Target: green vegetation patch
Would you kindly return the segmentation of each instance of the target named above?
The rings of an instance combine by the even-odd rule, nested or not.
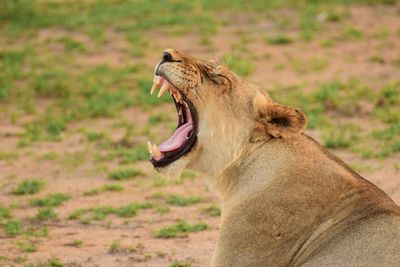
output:
[[[136,216],[138,211],[142,209],[148,209],[153,207],[155,205],[152,203],[145,202],[143,203],[131,203],[127,205],[120,207],[102,206],[104,207],[96,207],[85,209],[79,209],[71,213],[68,218],[72,220],[78,219],[82,221],[99,220],[104,220],[108,215],[113,214],[125,218],[130,218]]]
[[[159,113],[161,114],[154,114],[149,117],[148,122],[151,126],[157,125],[162,122],[167,122],[171,121],[169,115],[164,113]]]
[[[47,237],[49,233],[49,231],[48,227],[42,227],[35,225],[31,225],[33,226],[29,226],[24,229],[24,235],[30,237]]]
[[[304,93],[303,86],[294,86],[273,91],[272,94],[274,98],[283,103],[300,108],[305,111],[308,121],[307,129],[319,129],[322,133],[322,137],[326,146],[330,148],[341,148],[350,149],[366,158],[384,158],[400,150],[400,141],[397,129],[400,122],[400,81],[392,81],[377,88],[374,88],[365,84],[359,80],[353,78],[346,82],[332,81],[322,84],[310,92]],[[383,125],[385,129],[379,130],[373,130],[365,127],[361,124],[354,122],[351,124],[341,122],[338,118],[354,117],[356,116],[364,117],[377,125]],[[370,149],[373,143],[374,149]],[[369,148],[364,145],[368,144]]]
[[[136,144],[131,147],[122,146],[122,145],[117,146],[113,147],[110,148],[108,153],[104,155],[98,155],[96,159],[96,160],[101,161],[108,161],[112,160],[117,159],[122,163],[124,164],[133,163],[137,162],[137,161],[148,160],[149,156],[149,153],[146,145],[144,144]]]
[[[256,68],[256,67],[252,62],[251,64],[251,60],[246,60],[240,57],[235,54],[228,54],[223,57],[223,61],[224,65],[225,65],[239,75],[244,77],[248,76],[254,72]]]
[[[44,261],[39,261],[32,263],[25,264],[24,267],[63,267],[65,266],[60,259],[56,257],[52,257],[51,259]]]
[[[111,171],[108,175],[108,177],[113,180],[126,180],[144,174],[141,170],[133,168],[121,168]]]
[[[267,36],[266,41],[268,44],[275,45],[287,45],[293,43],[293,39],[287,36],[281,35],[276,35],[278,36],[268,37]]]
[[[115,214],[121,217],[123,217],[127,218],[132,217],[136,215],[138,210],[143,209],[148,209],[153,207],[153,204],[151,203],[133,203],[119,208],[115,210]]]
[[[84,195],[92,196],[93,195],[97,195],[103,192],[120,192],[124,190],[124,189],[123,185],[117,184],[107,184],[100,187],[94,188],[84,193]]]
[[[161,214],[165,214],[170,212],[170,208],[168,206],[161,204],[156,204],[155,203],[154,208],[157,212]]]
[[[135,104],[142,107],[147,109],[151,107],[159,105],[165,103],[171,103],[172,100],[170,95],[169,94],[165,94],[159,98],[154,96],[155,95],[150,95],[150,89],[152,88],[153,82],[154,81],[143,79],[144,78],[139,78],[137,84],[138,82],[138,89],[139,87],[138,93],[135,99]]]
[[[15,236],[19,235],[23,232],[23,228],[22,223],[20,220],[9,220],[3,225],[6,233],[7,234],[11,236]]]
[[[209,216],[216,217],[221,215],[221,209],[217,206],[214,204],[213,204],[209,206],[204,209],[204,212],[208,214]]]
[[[202,197],[200,196],[194,196],[184,197],[179,195],[173,194],[174,195],[169,195],[166,200],[167,203],[176,206],[186,206],[198,203],[202,201]]]
[[[208,229],[208,225],[204,223],[190,224],[183,220],[178,220],[175,224],[162,228],[154,232],[153,235],[157,238],[169,238],[180,237],[184,237],[188,235],[188,233],[195,232],[203,231]]]
[[[357,132],[358,128],[356,127],[352,128],[350,124],[349,126],[343,126],[326,130],[323,134],[324,141],[324,145],[329,148],[347,148],[351,146],[359,137],[358,138]]]
[[[29,53],[29,50],[20,50],[8,51],[0,50],[0,102],[7,100],[10,96],[12,91],[13,85],[15,84],[16,80],[21,79],[23,75],[22,70],[22,65],[26,58]],[[2,9],[2,3],[5,1],[0,1],[0,10]],[[1,17],[1,11],[0,12],[0,21],[2,16]]]
[[[133,103],[128,93],[125,89],[118,89],[120,90],[110,92],[95,88],[85,94],[86,101],[81,110],[87,111],[90,116],[95,118],[100,117],[111,117],[116,116],[118,112],[124,108],[132,105]]]
[[[192,265],[192,261],[190,260],[178,260],[173,262],[168,266],[171,267],[191,267]]]
[[[77,247],[75,248],[80,248],[82,246],[83,242],[83,241],[79,239],[75,239],[77,240],[73,240],[72,242],[65,244],[68,246]]]
[[[67,97],[71,94],[70,87],[69,88],[70,83],[68,80],[68,76],[66,73],[54,71],[45,71],[37,75],[36,75],[31,83],[31,87],[33,88],[35,96],[42,98],[56,98]]]
[[[400,124],[394,124],[389,126],[383,130],[378,131],[374,131],[373,134],[376,138],[384,140],[388,140],[398,139],[400,136]]]
[[[86,135],[86,140],[90,142],[92,142],[103,139],[105,135],[104,133],[94,132],[87,132]]]
[[[82,43],[68,36],[65,36],[57,40],[61,43],[62,43],[66,52],[85,52],[86,50],[85,45]]]
[[[19,158],[19,154],[17,152],[9,151],[0,151],[0,160],[17,160]]]
[[[181,178],[184,179],[194,179],[197,175],[196,173],[190,170],[183,170],[181,174]]]
[[[141,144],[139,145],[135,145],[134,147],[125,149],[119,151],[118,155],[121,159],[121,163],[132,163],[143,160],[147,160],[149,157],[149,153],[146,146]]]
[[[34,194],[40,191],[45,187],[46,183],[44,180],[38,179],[29,179],[22,181],[13,192],[13,193],[17,195],[21,195]]]
[[[10,219],[11,217],[11,211],[10,209],[0,205],[0,222],[6,219]]]
[[[400,123],[396,123],[388,126],[384,129],[382,130],[376,130],[372,132],[373,137],[379,140],[383,140],[384,142],[385,150],[387,154],[397,153],[400,152]]]
[[[113,241],[112,241],[111,245],[110,243],[109,253],[113,253],[118,252],[121,250],[121,246],[120,242],[121,241],[115,240]]]
[[[20,220],[16,219],[7,219],[9,220],[0,221],[0,226],[2,226],[3,227],[6,234],[12,236],[17,236],[22,235],[26,237],[44,237],[48,236],[49,231],[47,227],[42,227],[35,224],[31,225],[26,225],[24,226],[22,222]]]
[[[32,253],[37,251],[37,247],[35,243],[31,240],[23,240],[18,242],[17,241],[17,245],[19,249],[23,252],[28,253]]]
[[[364,37],[364,33],[360,30],[355,28],[346,28],[348,29],[344,29],[344,31],[342,33],[342,39],[347,40],[351,40],[353,41],[362,39]]]
[[[71,196],[67,194],[59,193],[53,193],[55,194],[51,194],[44,198],[35,198],[31,200],[31,204],[34,206],[41,207],[56,207],[62,205],[63,203],[71,198]]]
[[[45,208],[40,208],[37,213],[35,217],[38,220],[53,220],[57,219],[58,215],[53,209],[47,207]]]

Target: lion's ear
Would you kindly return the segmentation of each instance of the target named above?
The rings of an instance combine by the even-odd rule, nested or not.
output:
[[[269,101],[262,101],[265,103],[255,103],[256,105],[257,118],[256,119],[258,123],[258,131],[261,128],[268,134],[274,137],[278,137],[289,138],[296,134],[301,133],[305,129],[306,125],[306,117],[304,113],[300,110],[295,108],[287,107],[275,102]]]

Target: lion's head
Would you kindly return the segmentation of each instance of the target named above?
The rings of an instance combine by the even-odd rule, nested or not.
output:
[[[172,49],[166,49],[163,54],[161,61],[156,65],[152,93],[160,89],[158,96],[169,91],[175,104],[178,115],[178,123],[177,128],[172,136],[158,146],[148,143],[151,155],[150,160],[153,165],[158,171],[168,174],[177,175],[184,167],[214,175],[221,171],[237,158],[248,144],[266,141],[272,138],[290,138],[302,132],[306,125],[306,119],[304,113],[300,110],[284,106],[276,102],[267,94],[260,90],[257,86],[246,81],[225,67],[214,63],[197,59]]]

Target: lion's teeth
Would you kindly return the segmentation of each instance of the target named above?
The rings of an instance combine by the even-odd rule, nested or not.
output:
[[[157,160],[163,159],[162,158],[162,154],[161,152],[156,145],[153,145],[153,157]]]
[[[159,85],[160,84],[154,83],[151,89],[150,93],[151,95],[156,91],[159,86]]]
[[[153,154],[153,147],[150,142],[149,140],[147,143],[149,153],[152,154]]]
[[[178,103],[182,103],[182,97],[180,93],[180,92],[173,88],[169,90],[173,91],[172,92],[172,94],[174,98]]]
[[[169,87],[168,83],[163,83],[163,85],[162,85],[157,97],[159,98],[167,91]]]
[[[157,90],[160,85],[162,81],[162,78],[159,76],[155,76],[153,79],[153,85],[150,92],[151,95]]]
[[[154,158],[158,159],[161,158],[162,154],[156,145],[153,145],[153,152]]]
[[[182,98],[180,94],[178,93],[177,92],[176,99],[178,103],[182,103]]]

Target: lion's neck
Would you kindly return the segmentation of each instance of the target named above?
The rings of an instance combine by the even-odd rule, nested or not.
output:
[[[245,149],[243,149],[237,152],[235,157],[223,169],[216,172],[214,176],[209,176],[208,181],[209,186],[220,196],[226,201],[234,195],[255,192],[260,189],[261,185],[267,185],[272,181],[272,177],[274,177],[274,168],[265,168],[262,166],[257,166],[257,152],[260,148],[260,147],[265,145],[265,141],[253,144],[248,144]],[[259,175],[259,170],[263,169],[263,175]],[[272,158],[270,162],[272,165]]]
[[[199,143],[208,145],[200,147],[197,151],[201,155],[193,157],[193,161],[188,164],[188,168],[204,173],[208,177],[212,177],[212,178],[220,176],[223,171],[233,165],[237,160],[241,159],[248,142],[251,128],[246,127],[242,127],[242,125],[246,125],[250,122],[242,121],[231,123],[226,123],[232,121],[221,116],[220,116],[211,120],[204,120],[200,122],[202,131],[198,133]]]

